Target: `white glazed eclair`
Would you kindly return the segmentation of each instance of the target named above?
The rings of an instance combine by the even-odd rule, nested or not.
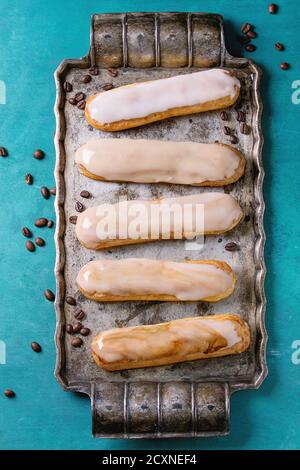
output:
[[[112,371],[164,365],[200,359],[204,359],[242,353],[250,346],[250,331],[247,323],[235,315],[231,314],[213,315],[214,316],[183,318],[165,323],[113,329],[99,333],[92,341],[92,354],[95,361],[101,368]]]
[[[230,195],[218,192],[209,192],[200,194],[155,200],[140,200],[122,201],[116,204],[103,204],[87,209],[78,215],[76,226],[76,235],[81,244],[90,249],[101,249],[124,245],[149,242],[156,240],[179,239],[192,239],[200,235],[212,235],[226,232],[234,228],[242,220],[243,213],[237,201]]]
[[[183,142],[137,139],[109,139],[94,139],[90,140],[76,151],[75,160],[80,170],[84,175],[97,180],[143,183],[155,183],[162,182],[176,184],[182,184],[198,186],[220,186],[230,184],[238,180],[244,174],[245,159],[239,151],[225,144],[215,143],[208,144],[193,142]]]
[[[230,266],[224,262],[216,260],[197,260],[182,262],[177,262],[166,260],[157,260],[130,258],[118,260],[106,260],[102,259],[89,262],[79,271],[77,278],[77,284],[80,290],[87,298],[101,302],[143,300],[148,301],[218,301],[228,297],[233,292],[236,281],[236,277]]]
[[[240,91],[240,81],[226,70],[220,69],[209,70],[175,76],[167,78],[123,86],[91,96],[87,100],[85,110],[86,119],[89,124],[103,131],[118,131],[147,124],[174,116],[178,116],[202,112],[229,107],[238,99]]]

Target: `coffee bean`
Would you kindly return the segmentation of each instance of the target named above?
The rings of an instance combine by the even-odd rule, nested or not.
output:
[[[97,76],[99,74],[99,70],[95,65],[93,68],[92,66],[89,70],[89,73],[94,76]]]
[[[230,252],[234,252],[239,250],[239,246],[234,242],[230,242],[225,245],[225,250],[229,251]]]
[[[52,195],[54,195],[55,197],[56,193],[56,187],[54,187],[50,189],[51,196]]]
[[[38,353],[42,351],[42,349],[39,343],[35,342],[32,342],[31,345],[31,347],[33,351]]]
[[[237,113],[237,121],[240,122],[245,122],[245,113],[239,110]]]
[[[280,68],[283,70],[288,70],[290,67],[289,63],[285,62],[280,64]]]
[[[249,37],[245,36],[239,36],[238,38],[239,42],[243,45],[247,44],[252,40]]]
[[[74,98],[76,102],[77,103],[78,103],[83,100],[85,99],[85,94],[81,92],[79,92],[75,94]]]
[[[84,206],[81,202],[77,201],[76,200],[75,206],[75,210],[78,212],[83,212],[84,210]]]
[[[85,316],[85,314],[83,310],[79,309],[76,312],[75,310],[74,317],[78,320],[83,320]]]
[[[278,5],[274,4],[271,4],[268,6],[268,10],[270,14],[276,14],[278,10]]]
[[[228,121],[229,119],[228,113],[226,111],[222,111],[220,115],[221,119],[224,121]]]
[[[80,330],[80,334],[83,336],[88,336],[90,333],[90,329],[86,327],[85,327]]]
[[[34,243],[32,241],[28,240],[27,240],[25,245],[27,250],[31,252],[34,252],[36,248],[35,247]]]
[[[83,327],[83,325],[79,322],[78,322],[74,324],[73,327],[73,331],[75,334],[80,332],[80,331]]]
[[[66,299],[66,301],[69,305],[76,306],[77,302],[76,304],[76,300],[75,298],[71,296],[67,296]]]
[[[103,85],[102,88],[104,91],[108,91],[114,88],[114,87],[111,83],[107,83]]]
[[[280,51],[283,51],[284,49],[284,45],[281,43],[277,42],[275,45],[275,48]]]
[[[85,75],[81,78],[81,82],[87,84],[85,83],[89,83],[92,79],[91,75],[87,75],[89,74]]]
[[[8,156],[8,152],[6,148],[2,147],[0,147],[0,156],[2,157],[6,157]]]
[[[83,110],[84,110],[86,105],[86,101],[84,100],[82,100],[77,103],[77,108]]]
[[[4,395],[8,398],[13,398],[15,397],[15,393],[14,391],[10,389],[6,389],[5,391],[4,389]]]
[[[241,31],[245,34],[251,30],[252,29],[252,25],[251,24],[246,22],[247,23],[244,23],[241,27]]]
[[[77,102],[75,98],[73,97],[72,97],[68,99],[68,102],[72,105],[76,105]]]
[[[73,339],[72,338],[71,344],[72,346],[77,348],[82,346],[83,342],[81,338],[77,337]]]
[[[66,81],[65,81],[63,85],[64,90],[67,92],[71,92],[73,88],[72,84],[70,82]]]
[[[71,224],[75,224],[77,223],[77,219],[78,217],[74,215],[69,217],[69,221]]]
[[[254,39],[257,38],[257,33],[254,31],[248,31],[247,33],[247,37],[250,39]]]
[[[222,242],[222,238],[219,238],[218,241],[218,243],[221,243]]]
[[[119,76],[118,75],[118,70],[114,68],[108,68],[107,70],[110,76],[115,77]]]
[[[83,198],[90,198],[91,196],[90,192],[86,190],[82,190],[84,191],[81,191],[80,196]]]
[[[235,135],[231,135],[230,138],[230,143],[232,144],[236,144],[238,143],[238,139]]]
[[[41,247],[45,245],[45,243],[44,239],[43,239],[39,237],[38,236],[35,240],[36,245],[37,245]]]
[[[74,330],[73,332],[73,326],[71,324],[67,324],[66,326],[66,330],[68,334],[73,334]]]
[[[54,224],[55,223],[51,220],[48,220],[47,225],[48,228],[52,228]]]
[[[35,226],[38,227],[45,227],[47,224],[48,220],[46,218],[42,217],[38,219],[35,222]]]
[[[250,133],[250,127],[245,123],[241,123],[240,127],[240,131],[241,133],[246,135]]]
[[[46,199],[49,199],[50,197],[50,192],[48,188],[44,186],[42,187],[41,188],[41,192],[42,196]]]
[[[25,237],[30,238],[32,237],[32,233],[28,227],[23,227],[22,229],[22,233]]]
[[[41,149],[38,149],[34,152],[33,157],[38,160],[42,160],[44,158],[45,154]]]
[[[231,135],[231,130],[228,126],[224,126],[224,129],[223,130],[225,135]]]
[[[27,185],[32,185],[33,183],[33,176],[29,173],[28,172],[25,176],[25,181]]]
[[[47,300],[53,302],[55,299],[55,294],[49,289],[47,289],[44,291],[44,295]]]
[[[256,50],[256,46],[252,44],[249,44],[245,46],[245,50],[249,52],[254,52]]]

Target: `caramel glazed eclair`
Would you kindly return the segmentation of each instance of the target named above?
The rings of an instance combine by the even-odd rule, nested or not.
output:
[[[91,139],[76,151],[75,160],[81,172],[86,176],[97,180],[142,183],[158,183],[158,182],[199,186],[221,186],[233,183],[244,174],[245,158],[239,151],[225,144],[217,143],[178,142],[140,139],[109,139]]]
[[[103,131],[118,131],[147,124],[174,116],[179,116],[225,108],[231,106],[238,99],[240,91],[240,81],[224,69],[213,69],[204,71],[175,76],[168,78],[127,85],[94,95],[87,99],[85,110],[85,116],[88,123],[94,127]]]
[[[177,262],[166,260],[159,260],[128,258],[130,259],[112,260],[105,259],[88,262],[79,272],[77,278],[78,287],[85,297],[100,302],[141,300],[146,301],[205,301],[214,302],[228,297],[233,292],[236,281],[236,277],[230,266],[224,262],[216,260],[197,260],[182,262]]]
[[[103,204],[87,209],[78,215],[76,226],[76,235],[81,244],[87,248],[94,249],[100,249],[138,243],[150,242],[156,240],[181,239],[192,239],[200,235],[211,235],[224,233],[232,229],[239,223],[243,216],[243,212],[236,200],[230,195],[218,192],[209,192],[200,194],[171,198],[163,198],[159,200],[140,200],[122,201],[116,204]]]
[[[234,314],[223,314],[203,317],[184,318],[164,323],[123,328],[117,328],[99,333],[92,341],[92,355],[97,365],[109,371],[113,371],[136,368],[158,366],[187,361],[217,357],[241,353],[249,348],[250,340],[250,331],[247,323]]]

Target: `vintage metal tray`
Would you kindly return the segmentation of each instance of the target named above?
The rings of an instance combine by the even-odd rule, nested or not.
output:
[[[93,432],[96,437],[177,437],[222,435],[229,432],[230,393],[238,390],[258,387],[266,375],[265,349],[267,337],[264,324],[265,299],[264,292],[265,267],[263,250],[265,238],[263,226],[264,203],[262,193],[263,170],[261,157],[262,139],[260,123],[262,106],[259,94],[260,70],[251,60],[231,57],[225,49],[222,16],[196,13],[132,13],[98,15],[92,16],[91,45],[88,55],[79,60],[64,60],[55,73],[57,92],[55,108],[57,124],[55,137],[56,155],[55,173],[57,186],[56,209],[57,220],[56,239],[56,303],[57,324],[56,335],[57,359],[55,375],[64,389],[81,392],[90,395],[92,407]],[[117,86],[143,80],[159,78],[206,68],[222,66],[232,70],[242,81],[242,97],[238,106],[244,111],[251,131],[248,135],[241,134],[236,117],[236,108],[229,109],[230,121],[226,124],[233,129],[239,140],[237,146],[247,157],[246,174],[238,183],[218,190],[232,193],[239,201],[246,215],[245,220],[230,234],[220,237],[207,237],[203,251],[186,251],[184,241],[163,241],[96,252],[83,248],[77,240],[69,216],[76,214],[74,206],[77,199],[89,206],[102,202],[116,202],[120,197],[135,198],[197,193],[211,189],[157,184],[153,185],[106,183],[90,180],[79,173],[74,162],[74,151],[91,137],[109,137],[87,125],[83,112],[68,102],[62,85],[66,79],[73,84],[73,94],[80,90],[88,95],[98,91],[104,83],[112,83]],[[179,317],[208,314],[233,311],[248,321],[252,332],[251,348],[241,355],[184,363],[177,365],[109,373],[98,368],[91,359],[90,344],[92,336],[100,330],[120,326],[157,323]],[[228,261],[237,273],[238,279],[236,292],[228,299],[215,304],[193,303],[134,302],[102,304],[87,300],[78,292],[75,281],[78,270],[87,262],[96,258],[134,257],[182,259],[189,258],[214,258]],[[117,138],[122,136],[202,141],[228,141],[222,130],[224,125],[219,111],[177,118],[112,135]],[[74,308],[65,302],[66,295],[74,295],[78,303],[86,313],[84,324],[90,328],[92,333],[78,349],[71,347],[71,336],[65,334],[65,324],[73,321]],[[95,64],[101,72],[87,84],[81,84],[81,77]],[[228,241],[235,241],[241,246],[240,251],[230,253],[223,248]],[[94,198],[83,201],[78,194],[84,189],[90,190]],[[118,76],[112,79],[107,70],[108,66],[118,68]]]

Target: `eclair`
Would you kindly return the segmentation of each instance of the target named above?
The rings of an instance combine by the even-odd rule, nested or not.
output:
[[[225,144],[215,143],[180,142],[139,139],[109,139],[91,139],[76,151],[75,160],[82,174],[93,179],[105,181],[144,183],[166,183],[199,186],[221,186],[233,183],[244,174],[245,158],[238,150]]]
[[[147,301],[203,301],[214,302],[228,297],[233,292],[236,282],[236,277],[230,266],[226,262],[215,260],[197,260],[182,262],[177,262],[166,260],[159,260],[128,258],[130,259],[113,260],[101,259],[89,262],[79,271],[77,278],[78,287],[85,297],[99,302],[128,301],[142,300]]]
[[[162,79],[132,84],[120,87],[91,96],[86,100],[85,116],[88,123],[94,127],[103,131],[119,131],[148,124],[175,116],[179,116],[225,108],[233,105],[240,95],[240,81],[225,69],[212,69],[204,71],[184,74]]]
[[[131,244],[150,242],[156,240],[181,239],[193,239],[200,235],[213,235],[227,232],[235,227],[243,217],[243,212],[237,201],[230,195],[219,192],[208,192],[199,194],[172,198],[164,198],[157,200],[136,200],[124,201],[114,204],[103,204],[89,208],[78,215],[76,226],[76,235],[81,244],[90,249],[101,249]]]
[[[230,314],[223,314],[203,317],[184,318],[164,323],[113,329],[99,333],[92,341],[92,356],[97,365],[106,370],[113,371],[165,365],[189,361],[219,357],[241,353],[248,349],[250,342],[250,332],[248,324],[236,315]]]

